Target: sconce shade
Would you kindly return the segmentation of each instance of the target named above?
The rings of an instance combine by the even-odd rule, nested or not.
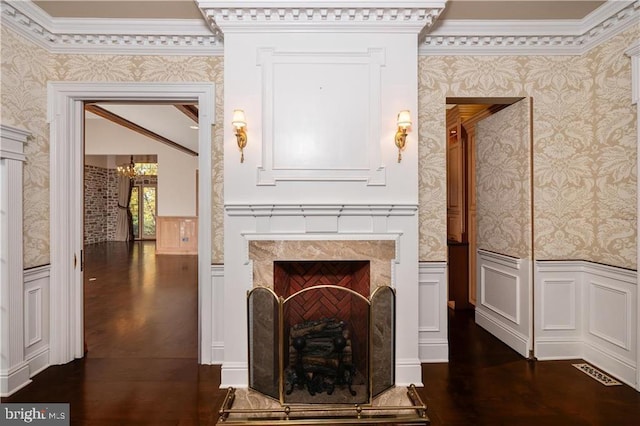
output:
[[[233,115],[232,122],[233,126],[237,128],[241,128],[246,126],[246,120],[245,115],[243,110],[234,110]]]
[[[412,124],[409,110],[403,110],[398,113],[397,123],[398,127],[405,128],[409,127]]]

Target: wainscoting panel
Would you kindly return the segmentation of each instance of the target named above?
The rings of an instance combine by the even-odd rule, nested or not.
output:
[[[447,312],[447,262],[419,262],[419,352],[421,362],[448,362]]]
[[[539,360],[556,359],[567,359],[582,358],[582,333],[583,329],[582,312],[582,277],[583,263],[578,261],[536,261],[535,302],[535,355]]]
[[[530,335],[529,324],[530,270],[530,261],[526,259],[520,259],[478,249],[478,274],[479,278],[478,299],[479,303],[476,307],[476,323],[490,332],[523,356],[528,356]]]
[[[520,313],[518,301],[520,296],[520,288],[521,284],[518,276],[496,268],[486,265],[482,265],[480,281],[481,285],[481,304],[492,311],[496,314],[516,324],[520,324]]]
[[[557,280],[544,280],[541,287],[541,298],[543,301],[541,308],[542,314],[542,330],[576,330],[576,281],[572,279],[563,280],[559,279]],[[555,301],[565,301],[568,303],[563,306]]]
[[[584,261],[536,261],[536,294],[535,355],[541,360],[582,358],[620,380],[635,387],[637,363],[637,272]]]
[[[50,326],[49,317],[49,303],[50,265],[34,268],[24,271],[24,356],[25,360],[29,365],[30,377],[32,377],[49,365],[48,350],[49,352],[49,330]]]
[[[211,290],[208,296],[211,298],[212,311],[207,317],[209,334],[210,338],[206,341],[204,339],[201,343],[201,348],[209,348],[208,358],[206,360],[208,364],[222,364],[224,357],[224,265],[219,264],[211,265]]]
[[[586,262],[584,268],[584,311],[585,319],[584,342],[584,358],[624,382],[634,386],[636,381],[637,355],[637,272]]]

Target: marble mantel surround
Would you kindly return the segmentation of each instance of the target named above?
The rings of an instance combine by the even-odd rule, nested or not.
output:
[[[370,292],[381,286],[391,286],[392,262],[395,258],[395,241],[389,240],[255,240],[249,242],[249,258],[253,264],[253,287],[261,287],[274,288],[274,272],[273,261],[353,261],[364,260],[370,262]]]

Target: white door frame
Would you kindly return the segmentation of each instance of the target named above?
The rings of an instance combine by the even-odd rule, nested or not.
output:
[[[50,287],[50,364],[63,364],[84,356],[83,293],[83,279],[80,266],[83,243],[83,195],[84,119],[83,102],[91,100],[112,101],[182,101],[199,102],[199,166],[198,287],[198,307],[199,363],[211,363],[207,348],[211,348],[211,321],[207,321],[203,314],[211,313],[211,179],[212,159],[211,137],[215,114],[215,87],[213,83],[152,83],[138,82],[116,83],[66,82],[49,82],[48,87],[48,121],[50,125],[50,245],[51,268]]]

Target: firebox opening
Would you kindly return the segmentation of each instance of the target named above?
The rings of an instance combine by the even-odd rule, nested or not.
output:
[[[369,306],[368,302],[370,283],[369,261],[276,261],[274,265],[274,292],[286,299],[283,312],[284,320],[284,360],[285,400],[290,403],[359,403],[368,401],[368,390]]]

